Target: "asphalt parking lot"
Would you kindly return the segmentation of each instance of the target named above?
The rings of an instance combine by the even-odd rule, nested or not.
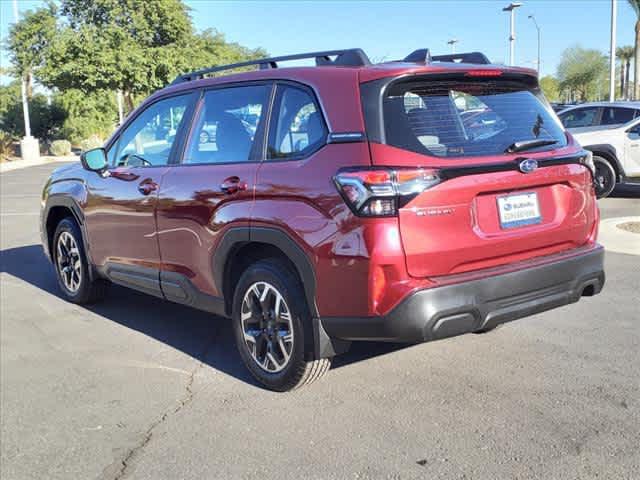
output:
[[[348,479],[640,479],[640,256],[606,253],[607,284],[601,295],[508,325],[486,335],[471,335],[409,347],[364,343],[338,359],[323,380],[304,390],[278,395],[258,388],[240,363],[228,321],[114,286],[106,302],[87,309],[67,303],[59,297],[52,268],[46,261],[39,244],[38,224],[39,192],[53,164],[0,174],[0,421],[0,479],[211,479],[215,478]],[[640,215],[640,189],[628,189],[600,202],[603,217]]]

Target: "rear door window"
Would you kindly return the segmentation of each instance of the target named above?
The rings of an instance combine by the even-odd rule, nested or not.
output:
[[[571,110],[560,115],[560,119],[566,128],[576,128],[587,127],[597,125],[597,120],[600,107],[587,107],[585,108],[579,108]]]
[[[607,107],[603,109],[601,124],[604,125],[609,125],[624,124],[630,122],[634,117],[636,110],[631,108],[617,107]]]
[[[519,83],[503,81],[410,81],[391,86],[384,100],[384,124],[387,144],[416,152],[439,157],[477,156],[502,154],[515,142],[534,140],[543,140],[555,143],[537,148],[537,151],[566,145],[566,139],[562,126],[552,114],[538,93]]]

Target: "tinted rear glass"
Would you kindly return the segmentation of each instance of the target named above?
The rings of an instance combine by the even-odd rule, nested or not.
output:
[[[388,89],[384,102],[384,125],[387,144],[419,153],[441,157],[478,156],[502,154],[515,142],[534,140],[550,140],[558,143],[537,148],[530,151],[550,149],[566,145],[566,138],[561,125],[538,93],[519,83],[504,81],[417,81],[398,83]]]

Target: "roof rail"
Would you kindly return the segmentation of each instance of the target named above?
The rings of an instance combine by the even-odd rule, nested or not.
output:
[[[482,64],[489,64],[490,62],[488,58],[481,52],[474,52],[454,54],[431,56],[429,49],[418,49],[409,54],[404,60],[405,62],[418,63],[444,62]]]
[[[491,63],[487,57],[483,53],[475,51],[477,52],[460,53],[434,56],[430,59],[435,62],[453,62],[477,64],[489,64]]]
[[[415,50],[405,57],[403,61],[413,63],[430,63],[432,59],[429,48],[424,48],[426,49],[421,49]]]
[[[196,71],[178,76],[171,84],[176,84],[203,78],[208,74],[228,70],[250,66],[258,66],[260,70],[267,69],[278,68],[278,62],[315,58],[316,66],[365,66],[371,63],[369,59],[361,48],[323,51],[260,59],[232,64],[212,67]],[[331,59],[332,55],[336,57],[334,60]]]

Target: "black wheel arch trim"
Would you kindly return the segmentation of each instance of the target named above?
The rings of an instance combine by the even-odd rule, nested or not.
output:
[[[72,214],[80,229],[82,237],[82,241],[86,257],[89,264],[89,274],[92,281],[96,276],[96,272],[91,257],[91,255],[83,210],[78,203],[73,197],[60,193],[52,194],[47,197],[41,218],[41,231],[46,235],[47,245],[47,251],[44,253],[52,260],[51,243],[53,239],[49,237],[49,233],[47,227],[48,220],[52,209],[58,207],[63,207],[69,210]]]
[[[271,245],[281,250],[294,265],[302,281],[306,299],[312,316],[317,318],[318,312],[315,300],[316,286],[316,278],[312,264],[308,256],[297,242],[290,237],[287,233],[280,229],[272,227],[261,227],[239,226],[230,228],[224,235],[217,247],[213,260],[213,271],[215,284],[219,292],[224,292],[224,286],[227,261],[233,250],[249,242],[257,242]]]
[[[54,207],[65,207],[72,211],[76,221],[81,225],[84,225],[84,215],[81,208],[73,197],[62,194],[50,194],[47,198],[43,219],[46,220],[50,211]]]
[[[614,170],[616,171],[617,181],[621,181],[625,177],[623,166],[618,158],[616,149],[613,145],[607,144],[594,144],[582,146],[584,149],[591,151],[594,155],[603,157],[613,163]]]
[[[316,281],[315,272],[311,260],[300,245],[283,230],[272,227],[260,227],[240,226],[230,228],[224,235],[217,247],[213,260],[213,268],[214,280],[219,292],[224,292],[227,261],[235,249],[250,242],[257,242],[271,245],[281,250],[294,265],[303,284],[306,300],[311,316],[313,335],[313,351],[306,352],[306,359],[310,360],[330,357],[348,351],[351,342],[330,337],[325,331],[320,321],[317,305],[315,300],[316,288]],[[231,316],[231,312],[225,312],[227,316]]]

